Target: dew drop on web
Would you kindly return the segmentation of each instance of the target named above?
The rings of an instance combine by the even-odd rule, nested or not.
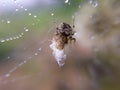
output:
[[[65,3],[68,3],[69,1],[70,0],[65,0]]]
[[[89,2],[93,7],[97,7],[99,4],[99,0],[89,0]]]

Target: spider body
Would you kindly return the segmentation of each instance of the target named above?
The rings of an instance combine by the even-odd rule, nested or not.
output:
[[[72,40],[75,41],[77,40],[74,38],[73,39],[74,32],[72,27],[68,24],[63,22],[63,23],[60,24],[56,29],[55,35],[54,38],[53,38],[56,43],[56,47],[61,50],[64,49],[65,45],[69,43],[70,41],[70,44]]]

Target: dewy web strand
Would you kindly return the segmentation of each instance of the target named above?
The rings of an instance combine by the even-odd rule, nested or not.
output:
[[[30,16],[31,16],[36,19],[37,17],[37,15],[32,15],[31,11],[30,13],[29,10],[27,8],[23,8],[25,7],[18,2],[16,1],[18,0],[12,0],[12,2],[18,7],[14,10],[16,11],[12,13],[13,14],[9,16],[11,17],[7,17],[7,22],[6,20],[7,24],[9,24],[13,21],[10,21],[10,18],[13,17],[14,14],[20,11],[18,10],[22,10],[21,9],[25,11],[29,17]],[[24,32],[21,32],[20,34],[13,36],[5,38],[1,38],[0,41],[0,43],[2,43],[6,41],[9,41],[18,39],[22,37],[24,36],[22,35],[26,34],[24,33],[29,31],[29,26],[37,24],[38,23],[35,23],[40,21],[39,18],[37,20],[29,25],[25,26],[22,31]],[[1,0],[1,3],[5,3],[3,4],[8,3],[4,1],[2,2]],[[3,23],[5,20],[2,19]],[[25,31],[23,31],[23,30],[24,30]]]
[[[35,20],[36,18],[36,21],[31,23],[30,25],[24,26],[23,25],[23,29],[21,33],[14,36],[9,37],[5,38],[1,38],[0,40],[0,44],[4,43],[5,42],[16,40],[22,38],[26,33],[27,32],[30,30],[29,27],[30,26],[32,26],[38,23],[35,22],[39,22],[39,17],[38,19],[37,15],[32,14],[32,12],[28,12],[30,11],[26,8],[23,8],[25,7],[18,2],[16,1],[18,0],[11,0],[17,7],[16,6],[14,13],[13,11],[11,15],[8,16],[10,17],[7,17],[7,24],[11,24],[13,22],[9,19],[11,19],[11,16],[12,18],[14,14],[19,12],[20,10],[24,10],[24,13],[25,11],[27,15],[30,16],[32,16]],[[6,78],[10,77],[13,72],[17,70],[17,69],[23,65],[28,61],[32,59],[34,57],[38,55],[41,50],[41,48],[37,48],[39,49],[35,50],[35,53],[31,56],[27,57],[27,59],[23,60],[22,61],[22,62],[18,64],[11,69],[5,74],[1,77],[2,79],[0,81],[2,80],[2,82],[4,78]],[[0,3],[3,3],[3,6],[6,7],[6,3],[9,3],[6,1],[1,1]],[[45,44],[43,43],[45,42],[47,41],[45,39],[42,43],[41,41],[41,44]],[[49,31],[48,29],[48,33],[54,28],[52,27]],[[8,59],[12,57],[10,56],[8,56],[7,59],[10,60]],[[55,15],[53,13],[52,12],[51,16]],[[2,23],[3,22],[6,20],[2,19]]]
[[[14,36],[9,37],[5,38],[1,38],[0,40],[0,44],[2,44],[2,43],[14,40],[22,38],[25,34],[27,32],[30,30],[29,27],[30,26],[34,26],[32,25],[38,24],[36,23],[40,21],[39,20],[37,16],[38,15],[34,15],[30,12],[29,11],[27,8],[23,8],[25,7],[20,4],[18,4],[16,0],[12,0],[14,3],[15,4],[18,6],[15,10],[16,11],[11,14],[13,15],[9,15],[11,16],[7,18],[9,18],[7,22],[7,24],[9,24],[13,22],[11,21],[10,20],[10,19],[14,14],[19,12],[20,10],[21,9],[22,9],[26,12],[28,16],[34,16],[32,17],[36,19],[36,21],[31,23],[30,25],[24,26],[23,27],[23,31],[22,29],[23,33],[22,31],[21,33]],[[8,71],[7,73],[2,76],[0,76],[0,82],[3,82],[5,78],[6,78],[10,77],[13,72],[17,70],[17,69],[23,65],[36,56],[41,52],[41,48],[36,49],[38,50],[34,50],[36,51],[30,56],[26,58],[28,59],[22,60],[22,62],[21,62]],[[11,56],[8,56],[7,59],[11,58]],[[5,5],[5,3],[8,3],[6,2],[4,2],[4,7]],[[0,4],[2,2],[1,0]],[[2,21],[4,21],[3,19]]]
[[[27,32],[30,31],[29,27],[32,26],[33,26],[39,22],[40,20],[37,15],[36,15],[31,12],[28,12],[30,11],[26,8],[23,8],[25,7],[16,1],[18,0],[12,0],[12,1],[16,6],[17,4],[17,6],[14,11],[15,12],[11,12],[13,13],[8,17],[7,18],[8,22],[7,20],[7,24],[11,24],[12,23],[11,16],[12,18],[15,13],[19,13],[20,10],[23,10],[25,13],[26,11],[26,13],[29,17],[33,17],[35,20],[35,21],[28,25],[24,26],[23,25],[23,29],[21,33],[14,36],[9,37],[5,38],[1,38],[0,40],[0,44],[4,43],[5,42],[16,40],[21,38],[26,35]],[[43,44],[47,41],[48,41],[46,38],[42,41],[41,41],[39,45],[40,45],[40,48],[37,48],[32,55],[30,55],[25,58],[19,62],[15,60],[13,62],[13,60],[9,62],[11,63],[12,62],[17,64],[14,66],[5,73],[4,75],[0,76],[0,83],[7,82],[5,81],[7,77],[8,79],[11,75],[13,73],[19,68],[32,59],[37,56],[38,56],[42,49],[41,46],[41,44]],[[8,60],[15,57],[13,56],[14,57],[9,56],[8,55],[5,61],[4,59],[4,63],[6,60],[10,61]],[[49,29],[47,34],[49,34],[50,31],[53,30],[53,27]],[[52,12],[51,16],[55,15],[53,13]],[[5,3],[7,3],[6,1]],[[4,19],[3,21],[5,21]]]
[[[14,12],[12,12],[12,13],[9,17],[8,16],[6,20],[2,19],[4,23],[5,20],[9,26],[13,21],[11,19],[15,13],[19,13],[22,9],[24,13],[25,11],[25,15],[29,16],[27,17],[31,17],[36,21],[32,21],[31,24],[28,25],[28,24],[24,26],[23,27],[23,31],[21,28],[21,33],[14,36],[9,37],[5,38],[1,38],[0,40],[0,44],[4,43],[5,42],[11,41],[22,38],[25,34],[26,35],[27,32],[31,30],[29,27],[33,26],[39,22],[40,21],[39,17],[35,14],[31,12],[30,11],[29,9],[24,7],[24,5],[22,5],[22,4],[17,1],[19,0],[11,0],[13,3],[14,4],[17,6],[14,10]],[[42,47],[41,49],[41,45],[40,48],[34,49],[34,53],[33,54],[28,56],[19,62],[5,73],[3,76],[0,76],[0,82],[2,82],[7,78],[8,78],[19,68],[32,59],[37,56],[38,56],[41,51]],[[45,36],[45,39],[40,42],[40,45],[45,43],[47,40]],[[65,0],[64,4],[65,2],[67,5],[67,2],[69,6],[70,5],[70,1],[69,0]],[[52,32],[50,31],[53,30],[53,27],[49,29],[46,36],[50,33],[48,32]],[[53,16],[55,16],[55,13],[53,12],[52,11],[51,15],[53,19]],[[8,3],[6,2],[8,1],[4,2],[4,7],[6,7],[5,3]],[[11,56],[8,56],[7,59],[11,58]],[[15,64],[17,62],[16,60]]]
[[[38,22],[39,20],[36,20],[36,22],[34,22],[29,25],[28,25],[23,28],[23,30],[22,30],[23,32],[20,33],[14,36],[8,37],[7,38],[0,38],[0,43],[6,42],[7,41],[15,40],[20,38],[23,37],[25,35],[25,33],[29,31],[29,26],[34,24],[35,25],[36,22]],[[22,5],[17,2],[17,0],[12,0],[12,1],[18,8],[15,9],[15,12],[12,12],[12,14],[9,17],[7,17],[7,21],[6,22],[7,22],[7,24],[10,24],[12,21],[10,21],[10,18],[13,17],[14,14],[17,13],[19,10],[23,9],[25,12],[27,12],[27,15],[30,16],[32,15],[31,12],[28,12],[28,9],[23,7]],[[1,3],[4,3],[4,7],[5,7],[5,5],[7,3],[7,1],[6,2],[4,1],[3,2],[1,1]],[[37,18],[37,15],[33,15],[33,18]],[[2,22],[6,21],[4,19],[2,19]],[[20,8],[18,9],[18,8]],[[18,11],[16,12],[16,11]],[[24,31],[23,30],[24,30]]]

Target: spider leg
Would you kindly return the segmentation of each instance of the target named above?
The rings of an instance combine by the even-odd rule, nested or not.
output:
[[[72,42],[73,40],[75,44],[76,40],[76,39],[72,37]]]
[[[68,40],[70,41],[70,45],[73,40],[75,44],[76,40],[76,39],[70,36]]]

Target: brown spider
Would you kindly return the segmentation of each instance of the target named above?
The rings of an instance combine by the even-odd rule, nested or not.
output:
[[[57,29],[55,33],[55,35],[53,39],[56,43],[56,47],[61,50],[64,49],[65,45],[69,43],[70,41],[70,44],[72,40],[75,41],[77,40],[74,38],[73,39],[74,31],[73,32],[74,25],[73,28],[68,24],[63,22],[63,23],[60,24],[56,29]]]

